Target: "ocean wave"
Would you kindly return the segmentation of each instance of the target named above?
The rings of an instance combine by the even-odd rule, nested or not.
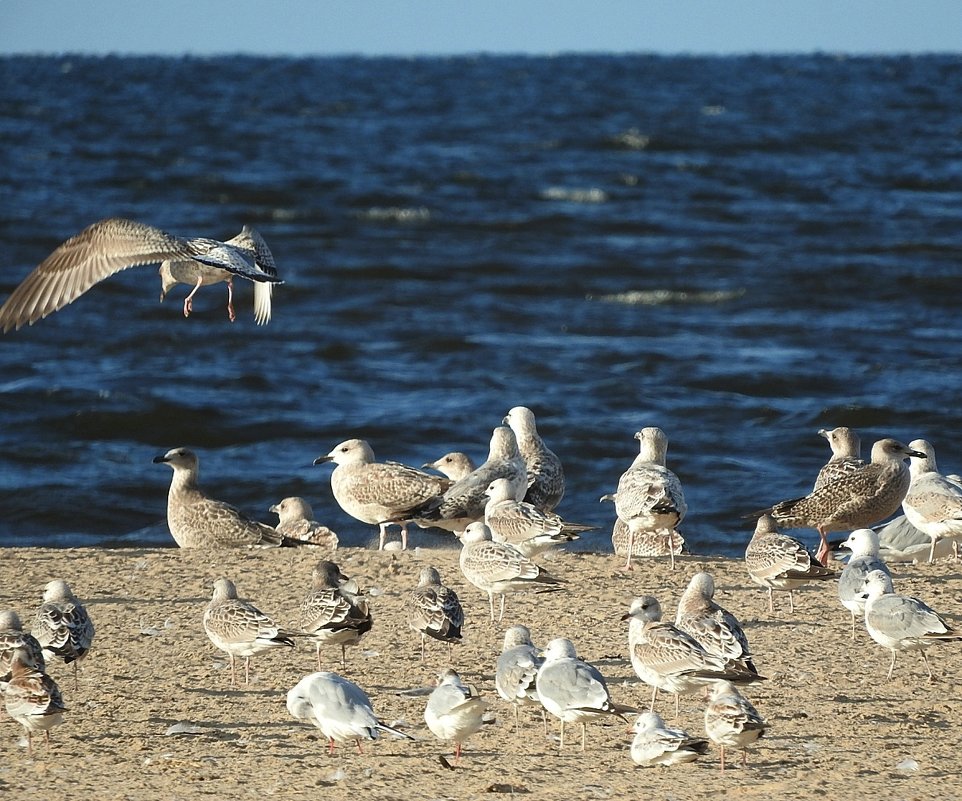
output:
[[[630,305],[639,305],[652,306],[676,304],[681,305],[716,304],[735,300],[745,295],[746,290],[742,289],[730,290],[712,290],[698,291],[659,289],[652,290],[638,290],[594,296],[588,294],[587,299],[597,301]]]

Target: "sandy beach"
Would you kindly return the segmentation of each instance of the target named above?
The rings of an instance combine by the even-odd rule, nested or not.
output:
[[[796,592],[796,614],[789,614],[787,596],[776,595],[776,614],[768,614],[766,592],[751,583],[740,560],[685,556],[672,573],[666,560],[640,560],[630,574],[612,554],[554,554],[542,562],[567,585],[562,592],[510,596],[502,624],[489,623],[486,597],[465,582],[457,567],[457,550],[423,548],[403,553],[341,548],[334,560],[369,593],[376,623],[341,669],[339,647],[321,653],[326,667],[356,682],[368,692],[379,717],[416,737],[416,743],[385,737],[357,752],[343,745],[330,757],[320,731],[294,721],[285,708],[286,691],[316,667],[313,648],[307,643],[255,657],[251,686],[230,688],[226,658],[209,643],[200,624],[214,578],[224,575],[236,582],[239,593],[283,624],[290,624],[309,585],[311,568],[325,553],[312,549],[205,551],[10,548],[0,555],[0,606],[15,608],[30,622],[46,581],[63,577],[85,603],[96,626],[96,637],[75,689],[71,668],[58,662],[49,667],[70,710],[45,750],[41,737],[33,759],[27,755],[21,727],[4,714],[0,723],[0,793],[14,797],[112,799],[235,797],[406,799],[479,798],[514,792],[536,798],[692,798],[709,792],[728,796],[862,799],[872,791],[893,798],[942,798],[962,794],[960,666],[962,642],[939,644],[928,650],[936,680],[929,682],[917,654],[900,655],[892,681],[885,680],[889,657],[860,627],[851,642],[849,613],[838,603],[834,581]],[[493,670],[506,626],[525,623],[539,646],[557,635],[572,638],[581,656],[601,669],[616,701],[646,708],[651,693],[635,676],[627,657],[627,626],[619,619],[634,596],[654,593],[671,616],[691,574],[704,568],[716,576],[716,600],[741,618],[765,681],[745,691],[772,729],[750,753],[748,765],[720,773],[717,748],[695,763],[667,769],[638,769],[630,759],[628,725],[619,719],[588,726],[587,751],[580,753],[576,737],[559,755],[556,718],[546,739],[535,711],[523,711],[521,732],[514,731],[512,711],[493,689]],[[466,613],[465,642],[453,650],[453,666],[486,697],[496,720],[468,741],[460,768],[447,769],[438,756],[452,757],[453,745],[436,740],[422,720],[426,697],[399,692],[428,687],[440,669],[449,665],[446,646],[429,642],[427,663],[420,663],[418,637],[406,624],[404,602],[422,566],[433,564],[460,596]],[[922,598],[958,628],[962,617],[962,568],[952,561],[892,567],[898,592]],[[701,698],[683,696],[680,717],[672,721],[673,701],[660,694],[657,709],[672,723],[704,736]],[[168,735],[177,723],[191,724],[199,733]]]

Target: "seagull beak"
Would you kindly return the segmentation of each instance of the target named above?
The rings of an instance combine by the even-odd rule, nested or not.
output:
[[[625,621],[632,617],[631,612],[626,612],[628,613],[623,614],[620,618],[621,621]]]
[[[609,501],[613,501],[616,499],[615,498],[614,494],[607,494],[600,497],[599,502]]]
[[[817,431],[817,434],[827,439],[829,438],[829,431],[823,428]]]
[[[313,465],[317,465],[332,461],[334,459],[329,455],[328,455],[318,457],[313,461]]]
[[[162,463],[166,463],[168,460],[166,455],[159,455],[152,458],[152,463],[157,464]]]
[[[268,512],[277,514],[279,511],[278,506],[279,505],[275,504],[268,508]]]
[[[906,452],[908,456],[922,459],[927,458],[925,453],[913,450],[907,450]]]

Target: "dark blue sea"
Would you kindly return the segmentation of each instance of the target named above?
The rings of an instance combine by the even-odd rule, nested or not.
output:
[[[613,506],[599,503],[637,453],[636,429],[657,424],[670,436],[669,465],[684,483],[690,511],[682,529],[695,553],[741,554],[753,525],[740,515],[807,490],[830,451],[816,429],[848,424],[861,434],[865,451],[880,436],[933,441],[943,473],[962,471],[962,57],[687,57],[574,56],[377,59],[22,57],[0,59],[0,296],[4,297],[62,241],[104,216],[131,217],[182,235],[230,238],[247,222],[265,235],[286,283],[275,292],[274,319],[266,328],[252,323],[250,284],[237,282],[237,323],[226,320],[224,285],[201,289],[190,320],[181,315],[182,285],[161,305],[156,267],[138,267],[114,277],[34,327],[0,336],[0,545],[172,545],[164,520],[170,471],[150,459],[176,445],[198,450],[206,490],[269,523],[268,507],[286,495],[303,495],[348,544],[367,543],[374,531],[346,517],[332,501],[327,468],[311,462],[344,438],[368,438],[379,458],[420,465],[456,448],[483,460],[491,430],[514,404],[533,408],[545,439],[564,461],[569,489],[559,511],[571,520],[600,526],[583,547],[609,550]],[[422,546],[450,542],[440,534],[422,532]]]

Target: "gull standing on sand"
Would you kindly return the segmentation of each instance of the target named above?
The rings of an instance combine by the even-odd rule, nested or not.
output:
[[[629,532],[625,569],[630,569],[634,537],[652,531],[660,532],[667,542],[686,515],[687,508],[681,483],[677,476],[665,466],[668,443],[667,435],[658,427],[648,427],[636,433],[635,438],[639,440],[640,451],[630,467],[621,475],[616,494],[603,496],[601,500],[614,500],[617,516],[626,522]],[[674,569],[674,549],[669,547],[668,552]]]
[[[439,676],[437,685],[430,695],[424,714],[424,719],[432,733],[441,740],[452,740],[455,744],[455,763],[460,761],[463,743],[472,735],[479,731],[483,724],[483,714],[488,706],[474,688],[466,685],[462,682],[458,673],[452,669],[446,669]]]
[[[342,652],[342,667],[346,666],[346,646],[358,644],[363,635],[372,629],[373,619],[366,600],[361,593],[356,581],[345,576],[334,562],[324,560],[317,563],[312,572],[312,590],[301,604],[297,625],[309,640],[315,644],[318,667],[321,668],[320,653],[322,646],[329,644],[340,644]]]
[[[919,599],[895,594],[891,578],[880,569],[869,573],[864,580],[862,596],[865,601],[865,625],[870,636],[879,644],[892,652],[892,659],[886,679],[891,679],[899,651],[918,650],[931,681],[933,677],[924,649],[937,642],[962,640],[962,634],[949,627],[941,616]]]
[[[461,538],[463,545],[459,559],[460,568],[466,580],[488,595],[491,620],[494,623],[494,595],[500,596],[500,607],[499,622],[503,619],[506,594],[531,589],[555,589],[561,583],[509,544],[492,542],[490,527],[480,522],[470,523]]]
[[[771,515],[763,513],[756,522],[756,528],[744,554],[748,573],[753,582],[768,589],[769,611],[774,613],[773,590],[788,591],[791,609],[794,614],[793,590],[815,580],[827,580],[836,577],[835,571],[821,565],[810,555],[801,542],[778,531]]]
[[[306,544],[322,547],[332,551],[338,550],[339,538],[334,531],[313,519],[314,515],[312,507],[305,499],[294,496],[285,498],[278,503],[271,506],[268,510],[278,516],[279,520],[274,529],[280,534],[292,540],[298,540]]]
[[[931,541],[928,562],[934,561],[936,545],[940,539],[950,539],[957,560],[959,556],[959,541],[962,536],[962,487],[938,472],[934,447],[926,440],[918,439],[911,442],[909,447],[923,455],[910,460],[911,483],[902,504],[902,509],[910,523],[929,537]]]
[[[487,460],[468,475],[458,480],[445,491],[439,505],[419,516],[418,525],[433,526],[457,533],[463,532],[470,523],[483,520],[487,498],[485,492],[493,481],[499,478],[508,479],[514,500],[522,500],[527,489],[527,475],[525,463],[518,449],[517,439],[508,426],[497,426],[492,433]]]
[[[73,593],[66,581],[54,579],[45,586],[42,603],[36,614],[31,634],[40,643],[45,659],[59,658],[67,664],[73,663],[75,685],[77,681],[77,670],[79,662],[85,657],[91,647],[95,632],[92,620],[81,602]]]
[[[531,503],[514,500],[509,482],[505,479],[497,479],[490,484],[485,493],[488,499],[484,511],[484,522],[491,530],[494,541],[509,543],[526,556],[532,557],[552,548],[579,539],[578,534],[596,528],[591,526],[569,523],[553,512],[543,512]]]
[[[24,631],[21,620],[16,611],[11,609],[0,611],[0,692],[2,692],[5,677],[11,669],[14,652],[18,649],[22,650],[22,655],[28,666],[43,672],[46,667],[41,645],[35,636],[28,632]]]
[[[245,686],[250,683],[250,657],[277,647],[295,647],[292,634],[279,627],[273,620],[248,601],[239,599],[234,583],[225,578],[218,578],[213,585],[213,595],[203,616],[203,625],[208,637],[214,646],[228,654],[231,674],[230,685],[236,686],[235,657],[243,658],[245,665]]]
[[[468,455],[462,452],[449,452],[441,457],[436,461],[421,465],[425,469],[434,469],[452,481],[457,481],[467,476],[477,468]]]
[[[523,500],[544,512],[551,512],[558,506],[564,495],[565,489],[565,479],[562,464],[557,455],[546,446],[538,433],[534,414],[528,407],[518,406],[512,408],[504,418],[503,423],[511,428],[515,435],[520,453],[526,465],[528,488]]]
[[[708,752],[708,741],[704,739],[694,738],[681,729],[674,729],[667,726],[661,716],[653,712],[647,712],[638,716],[633,725],[634,738],[629,751],[632,759],[638,766],[649,767],[660,765],[668,766],[692,762]]]
[[[290,714],[296,719],[316,726],[328,740],[329,754],[333,755],[336,743],[355,741],[358,753],[362,753],[361,739],[376,740],[383,731],[404,739],[413,740],[410,736],[381,722],[375,714],[368,696],[359,686],[337,674],[329,672],[316,672],[304,677],[287,694],[286,706]]]
[[[421,662],[425,657],[425,641],[427,637],[443,642],[448,643],[450,657],[450,644],[460,643],[462,638],[461,630],[464,623],[464,613],[456,592],[442,584],[440,575],[436,568],[428,566],[421,569],[418,586],[408,595],[407,608],[408,627],[420,633],[421,647]]]
[[[71,303],[99,282],[130,267],[161,262],[162,299],[175,283],[184,283],[194,287],[184,302],[184,317],[191,313],[193,297],[200,287],[227,281],[228,287],[228,313],[232,322],[235,318],[232,297],[234,275],[254,282],[254,308],[256,324],[266,324],[271,318],[271,285],[280,282],[271,252],[258,232],[245,225],[240,234],[225,242],[204,238],[182,238],[146,224],[126,219],[110,218],[93,224],[62,244],[25,278],[0,309],[0,325],[4,332],[32,324]]]
[[[877,533],[870,529],[857,529],[851,533],[842,546],[850,550],[851,556],[839,576],[838,593],[842,605],[851,612],[852,620],[851,639],[855,640],[856,618],[864,618],[865,600],[862,596],[864,581],[867,575],[874,570],[879,570],[891,577],[890,571],[879,556],[879,539]]]
[[[597,669],[578,658],[573,643],[564,637],[549,641],[545,649],[544,660],[536,676],[536,690],[545,709],[560,720],[560,749],[564,748],[565,722],[581,723],[581,750],[585,751],[586,723],[613,714],[627,721],[622,713],[637,712],[634,708],[613,702],[602,674]]]
[[[547,734],[547,724],[545,713],[535,686],[537,673],[544,660],[532,643],[529,629],[521,624],[508,628],[505,633],[502,652],[497,661],[495,673],[495,687],[501,698],[511,703],[514,709],[515,730],[519,729],[519,708],[524,705],[536,706],[540,708],[545,734]]]
[[[315,465],[334,461],[336,466],[331,475],[331,486],[336,501],[343,511],[359,521],[379,527],[379,550],[383,550],[388,527],[393,523],[401,527],[402,550],[407,548],[407,524],[420,513],[437,505],[441,494],[450,485],[450,481],[397,462],[376,462],[373,449],[365,440],[351,439],[338,444],[330,453],[314,460]]]
[[[168,529],[180,548],[219,548],[303,544],[298,541],[285,538],[271,526],[251,520],[230,504],[210,498],[199,488],[199,460],[195,452],[179,446],[153,458],[154,464],[167,464],[173,471],[168,497],[167,512]]]
[[[817,433],[826,438],[832,451],[832,458],[820,469],[813,488],[814,491],[838,479],[849,475],[864,467],[866,463],[860,458],[860,438],[852,429],[842,426],[830,430],[820,429]]]
[[[692,577],[679,602],[676,614],[675,626],[696,640],[708,653],[727,659],[743,661],[749,669],[755,670],[747,637],[737,618],[714,601],[715,584],[712,576],[706,572],[699,572]]]
[[[926,455],[890,438],[877,441],[872,447],[871,462],[814,490],[806,496],[780,502],[758,514],[770,514],[778,525],[784,528],[815,528],[821,540],[816,556],[820,564],[825,565],[829,551],[826,535],[834,531],[842,531],[868,527],[889,517],[899,509],[910,485],[910,473],[905,461],[909,457]]]
[[[661,621],[662,612],[659,602],[652,595],[633,599],[628,612],[621,619],[629,621],[628,641],[630,661],[638,677],[652,688],[650,711],[653,711],[658,689],[675,694],[676,717],[679,713],[679,695],[698,693],[709,683],[724,680],[746,683],[762,679],[750,663],[709,653],[693,638],[670,623]]]
[[[13,653],[10,665],[10,676],[5,685],[3,695],[6,710],[10,717],[22,725],[26,731],[28,754],[32,755],[32,736],[34,731],[43,731],[49,749],[49,730],[62,722],[63,712],[68,711],[63,702],[60,691],[55,681],[32,663],[29,654],[23,649],[16,649]]]
[[[711,690],[705,713],[705,727],[708,737],[721,748],[721,772],[725,771],[725,747],[742,748],[742,766],[747,767],[747,747],[758,740],[766,732],[768,726],[751,703],[729,682],[719,682]]]

